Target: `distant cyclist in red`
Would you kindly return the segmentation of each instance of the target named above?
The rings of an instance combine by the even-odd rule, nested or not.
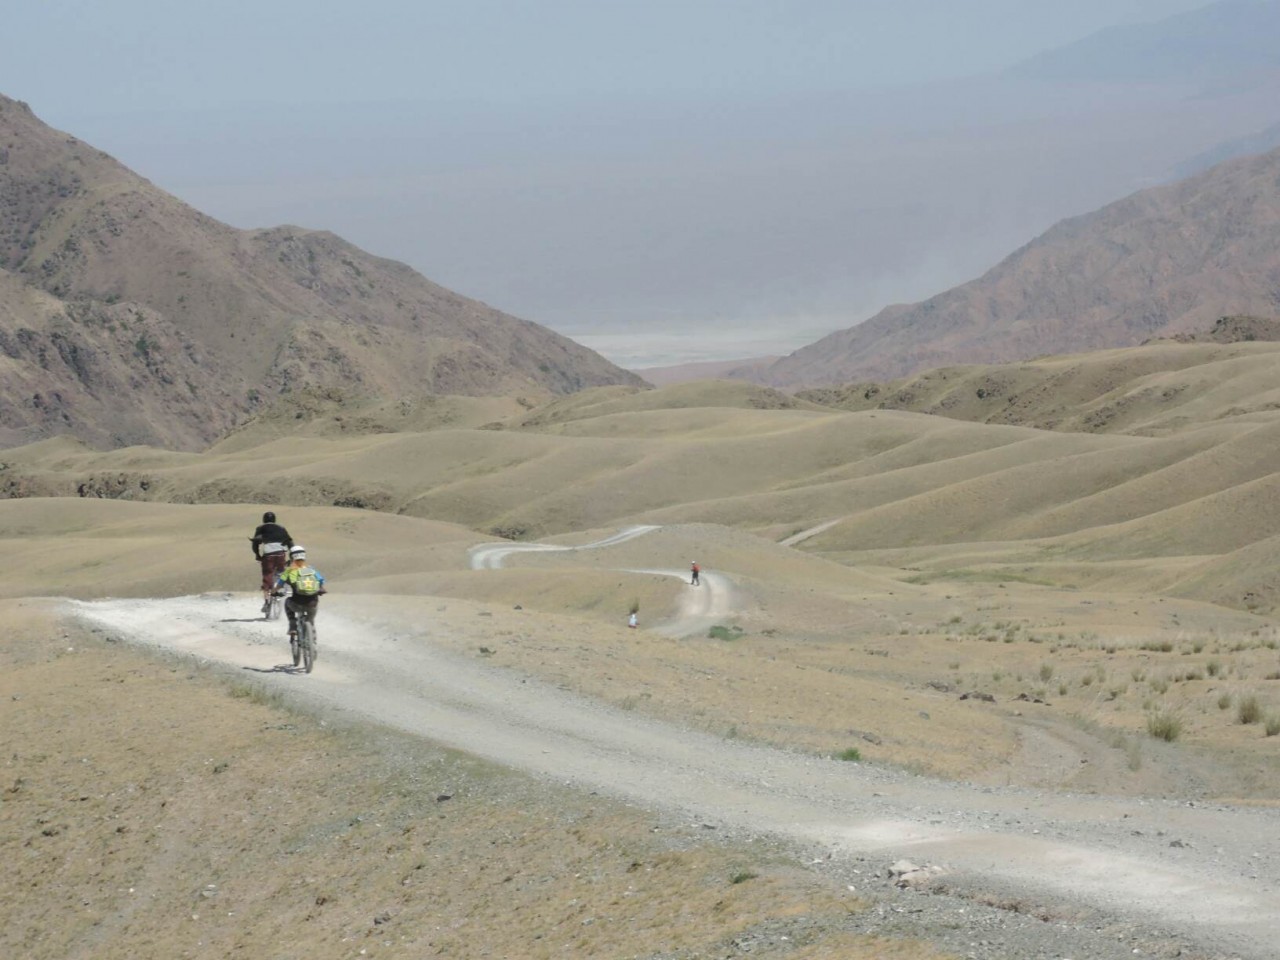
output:
[[[700,565],[695,561],[691,561],[691,585],[697,586],[700,585]]]
[[[261,568],[261,587],[263,594],[263,614],[267,613],[270,595],[275,586],[276,578],[285,568],[288,562],[288,549],[293,543],[288,531],[276,521],[275,513],[269,511],[263,514],[262,521],[250,539],[255,558],[259,560]]]

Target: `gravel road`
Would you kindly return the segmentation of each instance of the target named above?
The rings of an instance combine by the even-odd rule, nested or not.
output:
[[[739,840],[783,841],[878,905],[867,914],[868,930],[927,936],[962,956],[982,958],[1181,956],[1276,958],[1280,951],[1280,810],[1071,795],[940,782],[888,768],[830,760],[716,737],[615,709],[501,668],[451,654],[432,641],[435,628],[396,614],[394,605],[371,597],[327,598],[320,622],[321,659],[312,675],[300,675],[285,661],[284,625],[253,618],[253,598],[222,594],[170,599],[69,602],[76,616],[106,635],[249,670],[311,705],[392,726],[529,773],[618,797],[668,815],[687,817]],[[655,628],[676,636],[697,633],[733,612],[733,583],[723,575],[703,573],[703,586],[685,590],[679,615]],[[574,547],[503,543],[474,547],[470,564],[477,570],[500,568],[509,556],[525,551],[590,550],[642,536],[658,528],[633,526],[603,541]],[[896,888],[887,868],[903,858],[933,870],[920,890]],[[686,578],[684,570],[636,571]]]
[[[650,720],[591,701],[501,668],[444,652],[432,642],[432,628],[397,620],[387,605],[372,597],[328,598],[320,622],[321,659],[312,675],[299,675],[286,662],[282,624],[253,619],[253,598],[220,594],[160,600],[67,601],[76,616],[105,635],[250,670],[312,705],[393,726],[529,773],[626,799],[656,811],[690,818],[740,839],[780,839],[799,845],[816,869],[828,870],[880,903],[877,929],[930,930],[964,957],[1032,957],[1191,956],[1277,957],[1280,932],[1280,813],[1270,809],[1054,794],[940,782],[866,764],[846,763],[733,741]],[[885,878],[885,868],[902,857],[946,870],[934,883],[944,896],[895,891]],[[1015,904],[1016,910],[989,910],[982,903]]]

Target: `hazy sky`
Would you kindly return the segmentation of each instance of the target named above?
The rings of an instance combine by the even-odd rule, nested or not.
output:
[[[324,103],[395,99],[522,101],[533,98],[697,93],[770,94],[916,82],[992,70],[1107,26],[1165,16],[1204,5],[1204,0],[792,0],[450,0],[444,3],[419,0],[223,0],[205,5],[156,0],[37,0],[7,5],[0,42],[0,88],[55,118],[138,109],[211,107],[240,102]]]
[[[36,0],[8,5],[0,38],[0,93],[28,101],[43,120],[84,138],[194,205],[241,228],[287,223],[332,230],[377,254],[405,261],[438,283],[565,332],[630,365],[785,351],[866,318],[885,303],[920,298],[973,276],[1062,216],[1086,211],[1147,183],[1166,166],[1221,140],[1262,127],[1269,106],[1192,104],[1184,116],[1147,108],[1140,91],[1120,105],[1071,89],[1020,97],[1017,90],[968,80],[1114,25],[1154,20],[1206,5],[1203,0],[862,0],[491,0],[326,2],[322,0],[227,0],[199,5],[163,0]]]

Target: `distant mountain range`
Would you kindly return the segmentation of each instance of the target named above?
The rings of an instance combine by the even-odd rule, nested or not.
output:
[[[1182,162],[1175,167],[1173,179],[1184,179],[1202,172],[1220,163],[1239,157],[1264,153],[1280,147],[1280,121],[1254,134],[1225,141]],[[1276,109],[1280,113],[1280,104]]]
[[[737,370],[732,375],[783,388],[840,384],[856,380],[896,378],[938,366],[1023,360],[1042,355],[1135,345],[1150,338],[1206,330],[1222,315],[1274,316],[1280,312],[1280,149],[1259,156],[1228,161],[1187,180],[1139,192],[1091,214],[1063,221],[975,280],[917,304],[891,306],[863,324],[834,333],[764,368]]]
[[[1236,80],[1261,72],[1280,70],[1280,4],[1272,0],[1225,0],[1153,23],[1141,23],[1104,29],[1074,43],[1047,51],[1009,69],[1009,76],[1020,79],[1077,82],[1175,82],[1212,83],[1229,78]]]
[[[370,255],[330,233],[287,227],[248,231],[235,230],[187,206],[89,145],[43,124],[25,104],[0,96],[0,445],[11,445],[65,432],[102,447],[145,443],[189,449],[208,444],[270,400],[300,388],[342,387],[346,392],[391,397],[427,394],[496,395],[567,393],[589,386],[644,383],[588,349],[533,323],[517,319],[431,283],[405,265]],[[422,223],[423,230],[447,230],[447,225]]]

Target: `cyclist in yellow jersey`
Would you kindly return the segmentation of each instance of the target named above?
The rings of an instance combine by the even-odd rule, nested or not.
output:
[[[325,576],[307,564],[305,548],[298,543],[289,549],[290,564],[276,579],[276,589],[286,595],[285,609],[288,619],[290,641],[297,637],[297,617],[301,615],[314,625],[319,597],[327,592],[325,588]]]

